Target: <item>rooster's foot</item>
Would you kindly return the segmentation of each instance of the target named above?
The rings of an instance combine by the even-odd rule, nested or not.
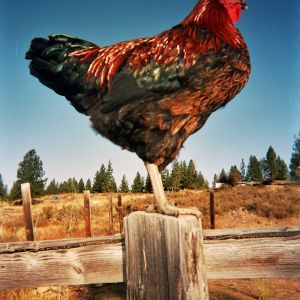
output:
[[[192,215],[199,219],[200,219],[202,215],[200,211],[196,208],[195,207],[187,208],[181,208],[168,204],[164,206],[156,206],[152,204],[146,208],[146,212],[151,213],[160,213],[165,215],[179,217],[177,216],[184,215]]]

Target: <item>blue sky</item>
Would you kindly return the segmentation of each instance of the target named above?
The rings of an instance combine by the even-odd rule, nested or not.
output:
[[[17,166],[27,152],[34,147],[43,162],[48,182],[53,178],[61,181],[71,177],[92,179],[102,163],[106,164],[111,158],[117,183],[125,173],[130,183],[138,170],[146,175],[143,163],[135,154],[127,152],[96,134],[91,130],[88,118],[76,112],[65,99],[39,83],[36,78],[29,75],[28,64],[24,56],[32,38],[57,33],[63,33],[76,36],[101,45],[111,44],[123,40],[154,35],[180,22],[196,4],[197,0],[141,0],[125,1],[115,0],[105,1],[97,0],[73,1],[45,0],[1,0],[0,5],[0,106],[0,172],[5,183],[11,186],[16,177]],[[277,153],[289,163],[293,142],[293,137],[300,129],[300,8],[298,0],[281,1],[265,0],[248,0],[249,9],[237,25],[241,31],[248,45],[251,56],[252,70],[250,81],[244,90],[225,108],[214,113],[203,128],[187,140],[178,159],[194,159],[198,168],[209,181],[223,168],[227,170],[234,164],[239,165],[242,158],[247,162],[251,153],[262,159],[271,144]]]

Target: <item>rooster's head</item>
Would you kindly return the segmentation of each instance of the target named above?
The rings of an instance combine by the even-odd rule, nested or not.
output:
[[[237,22],[240,18],[242,14],[242,9],[247,10],[248,8],[247,4],[246,4],[245,0],[221,0],[219,1],[223,4],[227,11],[232,21],[233,22]]]

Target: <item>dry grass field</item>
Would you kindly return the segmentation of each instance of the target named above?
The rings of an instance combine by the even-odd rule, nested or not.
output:
[[[275,186],[271,185],[254,187],[246,186],[219,189],[215,193],[216,217],[216,228],[242,228],[290,226],[300,226],[300,185],[289,185]],[[33,216],[36,238],[37,240],[56,239],[71,237],[85,237],[85,228],[83,212],[83,194],[67,194],[65,195],[58,195],[59,199],[55,201],[52,196],[41,197],[38,204],[33,205]],[[217,300],[259,299],[263,300],[272,299],[284,300],[289,299],[293,300],[300,299],[300,281],[287,279],[264,279],[248,280],[217,280],[209,282],[210,294],[210,299]],[[25,289],[5,291],[0,291],[0,299],[75,299],[126,299],[124,292],[125,285],[113,285],[108,287],[90,286],[71,287],[67,288],[59,287],[51,287],[35,289]],[[0,242],[9,242],[25,240],[25,233],[23,223],[22,206],[17,206],[4,202],[0,202]],[[167,196],[176,206],[191,206],[198,207],[203,213],[203,228],[209,228],[209,190],[201,191],[183,191],[176,193],[171,193]],[[108,205],[107,194],[91,194],[93,236],[99,236],[108,235]],[[128,213],[132,208],[140,210],[152,202],[152,194],[124,194],[122,197],[124,210]],[[117,218],[117,212],[115,209],[115,233],[119,233],[119,224]],[[113,194],[113,203],[117,207],[117,194]]]

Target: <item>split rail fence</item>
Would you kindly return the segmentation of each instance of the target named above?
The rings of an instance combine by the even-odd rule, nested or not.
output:
[[[127,282],[127,295],[129,299],[142,298],[147,294],[147,285],[154,286],[158,284],[154,281],[159,279],[168,287],[165,292],[159,285],[157,293],[165,293],[156,299],[192,299],[196,295],[202,295],[199,299],[208,299],[206,279],[255,278],[300,278],[300,227],[243,229],[203,230],[195,218],[190,216],[176,218],[141,212],[131,213],[124,221],[124,235],[104,237],[93,237],[47,241],[34,241],[34,233],[32,229],[31,204],[30,189],[24,185],[22,191],[26,234],[28,242],[0,243],[0,289],[19,288],[58,285],[76,285],[98,283],[110,283]],[[88,235],[92,236],[90,217],[89,192],[84,192],[84,199],[85,215]],[[175,288],[176,296],[169,294],[175,281],[187,295],[183,297],[180,290]],[[123,224],[119,223],[121,232]],[[120,198],[117,206],[121,206]]]

